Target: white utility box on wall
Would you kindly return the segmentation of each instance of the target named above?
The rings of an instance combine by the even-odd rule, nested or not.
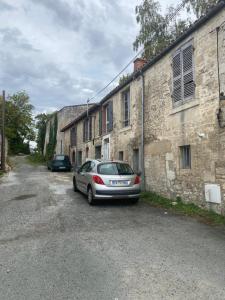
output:
[[[205,184],[205,198],[207,202],[215,203],[220,204],[221,202],[221,192],[220,185],[216,184]]]

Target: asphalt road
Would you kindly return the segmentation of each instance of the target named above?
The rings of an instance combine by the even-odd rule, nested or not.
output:
[[[220,228],[215,228],[199,223],[192,219],[174,215],[170,213],[166,214],[164,210],[153,208],[142,202],[137,205],[131,205],[127,203],[109,203],[105,202],[93,207],[89,206],[84,196],[72,191],[71,174],[65,173],[51,173],[44,167],[35,167],[27,164],[24,157],[17,157],[15,170],[0,180],[0,300],[34,300],[45,299],[57,300],[76,299],[83,300],[166,299],[225,299],[225,231]]]

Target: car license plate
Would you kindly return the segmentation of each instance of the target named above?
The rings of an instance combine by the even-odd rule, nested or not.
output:
[[[59,167],[59,169],[65,169],[65,167]]]
[[[129,181],[123,181],[119,180],[121,181],[116,180],[112,180],[111,183],[112,186],[128,186],[129,185]]]

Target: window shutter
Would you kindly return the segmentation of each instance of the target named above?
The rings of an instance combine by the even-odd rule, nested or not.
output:
[[[74,146],[77,146],[77,127],[74,127]]]
[[[181,78],[182,74],[181,65],[181,52],[178,52],[173,58],[173,100],[175,103],[182,100],[182,85]]]
[[[85,119],[83,122],[83,142],[85,142]]]
[[[113,130],[113,103],[111,100],[108,105],[108,114],[109,120],[107,121],[109,121],[107,125],[108,125],[107,131],[109,132]]]
[[[100,108],[99,113],[99,134],[101,137],[102,133],[102,108]]]
[[[73,127],[70,132],[71,144],[72,148],[74,146],[76,146],[76,127]]]
[[[92,138],[92,117],[89,117],[89,140],[93,139]]]
[[[194,95],[195,86],[193,78],[193,47],[194,46],[190,45],[183,50],[183,75],[184,93],[184,99],[191,97]]]

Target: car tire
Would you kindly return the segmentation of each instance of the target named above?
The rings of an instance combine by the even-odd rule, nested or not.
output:
[[[134,198],[136,199],[132,199],[131,202],[133,204],[137,204],[139,202],[139,198]]]
[[[93,191],[91,187],[89,185],[88,190],[87,197],[89,205],[94,205],[95,203],[94,196],[93,195]]]
[[[73,179],[73,188],[74,192],[77,192],[78,191],[75,177]]]

